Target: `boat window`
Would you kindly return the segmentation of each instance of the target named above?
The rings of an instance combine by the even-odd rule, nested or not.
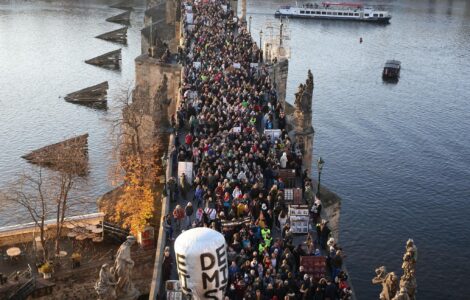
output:
[[[331,15],[332,13],[331,12],[327,12],[327,15]]]
[[[349,16],[353,16],[353,13],[349,13]]]
[[[369,14],[367,13],[366,12],[365,17],[369,17]]]
[[[300,13],[303,14],[306,12],[303,10],[301,10]]]
[[[316,14],[321,14],[321,12],[320,11],[316,11]]]
[[[326,15],[326,11],[325,13],[324,11],[320,14],[325,15]]]
[[[338,13],[337,12],[333,12],[333,15],[337,15]]]
[[[344,14],[342,12],[338,12],[338,15],[341,16]]]
[[[374,17],[378,17],[378,14],[373,14]]]
[[[380,17],[383,17],[383,14],[380,14]]]
[[[358,16],[359,16],[359,13],[356,13],[353,15]]]

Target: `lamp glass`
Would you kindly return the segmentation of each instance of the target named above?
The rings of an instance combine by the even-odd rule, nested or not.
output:
[[[320,157],[317,162],[318,168],[318,169],[321,173],[324,164],[324,160]]]

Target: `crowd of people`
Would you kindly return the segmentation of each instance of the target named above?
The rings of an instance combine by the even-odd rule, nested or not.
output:
[[[262,54],[244,24],[227,5],[225,0],[195,1],[188,0],[183,3],[182,11],[186,14],[192,14],[192,24],[184,23],[185,42],[179,53],[179,58],[184,66],[182,99],[172,122],[178,134],[184,137],[181,142],[177,139],[170,157],[176,166],[177,161],[193,162],[192,182],[188,182],[184,173],[179,180],[170,177],[167,184],[171,200],[176,202],[178,195],[186,200],[187,205],[177,205],[171,214],[165,216],[163,225],[169,240],[173,240],[176,232],[199,226],[210,227],[222,233],[226,240],[230,265],[226,299],[330,299],[350,299],[350,289],[347,282],[347,276],[342,270],[343,253],[331,236],[327,221],[320,219],[321,201],[315,198],[312,191],[312,183],[306,170],[302,173],[302,154],[297,144],[289,137],[283,104],[278,101],[275,87],[262,60]],[[312,221],[318,223],[316,232],[307,235],[306,241],[296,244],[288,216],[288,207],[284,193],[287,184],[279,175],[279,170],[294,169],[301,183],[305,200],[309,205]],[[300,264],[300,256],[326,256],[329,268],[328,277],[316,278],[306,272]],[[169,252],[165,251],[166,271],[163,278],[170,279]],[[246,220],[233,226],[224,226],[225,221]],[[279,129],[279,135],[265,134],[265,129]],[[194,192],[189,193],[190,186]]]

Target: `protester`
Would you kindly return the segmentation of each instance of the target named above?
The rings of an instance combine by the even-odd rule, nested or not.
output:
[[[163,222],[163,226],[165,230],[165,234],[168,240],[171,241],[173,240],[173,228],[172,223],[171,214],[167,214],[164,218]]]
[[[164,282],[170,279],[173,266],[174,262],[170,252],[170,248],[169,247],[165,247],[163,260],[162,265],[162,274],[163,282]]]
[[[193,200],[197,208],[195,212],[190,201],[184,209],[178,205],[173,212],[177,225],[185,215],[188,221],[195,214],[194,226],[205,226],[220,231],[225,237],[229,262],[226,295],[230,300],[255,299],[322,299],[340,295],[339,283],[343,281],[335,278],[316,280],[300,267],[300,257],[305,255],[322,254],[317,248],[326,248],[330,233],[325,221],[318,224],[318,241],[310,235],[306,252],[301,245],[294,245],[294,236],[290,225],[285,195],[286,184],[279,175],[281,169],[294,169],[297,175],[301,175],[302,155],[298,145],[288,134],[283,103],[279,102],[268,68],[260,62],[260,51],[243,22],[238,19],[231,9],[224,9],[229,1],[222,0],[200,1],[187,0],[182,3],[183,14],[192,13],[192,24],[184,22],[184,42],[179,51],[179,59],[184,66],[181,98],[176,113],[176,130],[186,130],[181,136],[183,140],[173,151],[177,161],[189,161],[193,163],[193,182],[186,182],[182,175],[179,182],[182,198],[188,194],[190,185],[194,188]],[[305,173],[302,179],[303,190],[308,192],[312,185]],[[264,129],[282,129],[279,135],[264,134]],[[338,257],[334,261],[334,273],[341,274]],[[236,225],[224,225],[231,222]]]
[[[177,228],[179,230],[183,227],[181,227],[184,217],[185,219],[185,209],[184,209],[179,205],[177,205],[173,211],[173,218],[175,219]]]
[[[191,202],[188,202],[188,203],[185,208],[186,222],[186,227],[190,227],[191,225],[192,220],[192,216],[194,212],[193,206]]]

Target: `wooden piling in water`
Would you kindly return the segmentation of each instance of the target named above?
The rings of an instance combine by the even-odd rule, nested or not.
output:
[[[104,40],[123,44],[126,45],[127,43],[127,31],[128,27],[124,27],[119,29],[104,33],[97,36],[95,38],[103,39]]]
[[[112,17],[107,18],[106,21],[111,22],[125,24],[130,24],[130,17],[131,11],[129,10],[127,11]]]
[[[121,49],[119,49],[103,54],[91,59],[85,60],[85,63],[105,68],[118,70],[120,69],[121,53]]]
[[[132,1],[122,1],[115,4],[109,6],[109,7],[124,10],[133,10],[133,7],[130,5],[132,4]]]
[[[50,168],[57,171],[62,171],[82,175],[86,175],[88,171],[88,134],[84,134],[53,144],[35,150],[21,157],[31,163]]]
[[[106,100],[107,92],[109,86],[107,81],[94,85],[68,94],[64,97],[65,101],[72,103],[85,105],[89,105],[94,107],[101,108],[106,107],[107,99]]]

